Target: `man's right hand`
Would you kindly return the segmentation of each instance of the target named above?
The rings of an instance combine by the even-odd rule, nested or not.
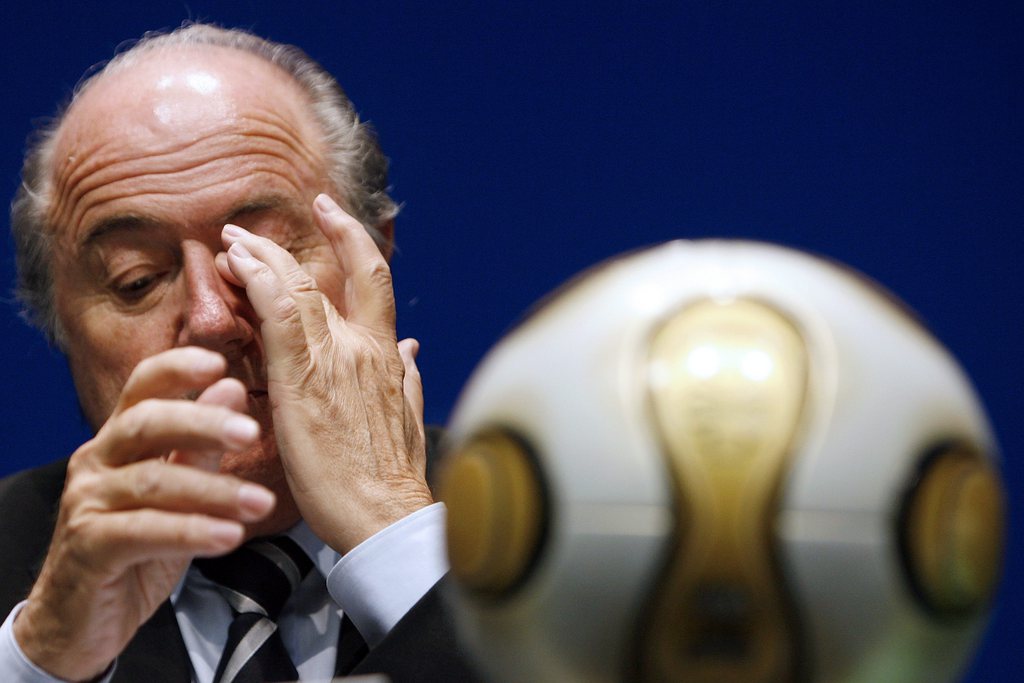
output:
[[[42,669],[59,678],[75,681],[91,679],[105,670],[170,593],[193,557],[224,554],[243,542],[244,524],[264,518],[274,506],[274,495],[265,488],[217,472],[222,453],[244,449],[258,438],[259,424],[245,414],[246,388],[237,380],[225,378],[226,360],[214,352],[191,347],[170,350],[140,362],[126,382],[115,410],[96,436],[79,448],[71,458],[53,539],[39,577],[14,625],[14,635],[26,656]],[[180,397],[201,392],[194,402]]]

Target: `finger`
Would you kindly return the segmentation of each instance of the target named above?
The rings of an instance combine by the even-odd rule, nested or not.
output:
[[[419,342],[415,339],[409,338],[398,342],[398,349],[405,369],[403,384],[404,394],[409,405],[421,425],[423,421],[424,403],[421,376],[415,361],[419,351]]]
[[[240,545],[244,537],[244,525],[239,522],[196,513],[180,513],[149,509],[97,514],[82,531],[84,541],[93,552],[89,555],[109,567],[123,569],[136,564],[158,560],[187,560],[195,556],[211,556],[226,553]]]
[[[99,488],[94,494],[103,500],[108,510],[117,511],[146,508],[175,512],[192,512],[245,522],[257,521],[271,512],[275,502],[274,494],[264,487],[228,475],[212,473],[152,459],[108,470],[101,480],[84,485]]]
[[[213,450],[241,450],[256,441],[260,431],[259,424],[252,418],[222,406],[199,404],[195,402],[179,400],[147,399],[107,421],[94,441],[101,443],[104,462],[109,465],[121,465],[174,449]]]
[[[285,294],[292,297],[298,307],[307,336],[312,340],[328,333],[328,325],[324,307],[325,296],[319,289],[315,279],[301,267],[292,254],[272,240],[251,233],[237,226],[227,224],[223,232],[224,239],[232,243],[239,243],[253,256],[269,268],[280,282]]]
[[[195,403],[206,405],[218,405],[239,412],[245,412],[248,407],[248,393],[246,387],[240,380],[233,378],[223,378],[207,388],[197,399]]]
[[[227,252],[218,252],[215,256],[215,266],[221,276],[231,284],[237,287],[244,288],[244,285],[231,270],[228,261]]]
[[[142,360],[131,373],[121,393],[115,413],[126,409],[147,398],[178,398],[191,391],[203,389],[225,374],[227,361],[221,354],[197,347],[181,347],[168,350]]]
[[[247,296],[254,310],[261,320],[261,333],[270,359],[286,359],[301,368],[308,363],[310,342],[323,340],[329,333],[322,297],[312,277],[298,266],[290,255],[272,242],[250,235],[233,241],[227,252],[227,266],[245,288]]]
[[[219,405],[240,413],[247,410],[247,393],[245,387],[239,380],[231,378],[224,378],[210,386],[197,398],[196,403],[210,405]],[[173,451],[167,459],[168,463],[184,465],[198,468],[211,472],[218,472],[224,450],[219,448],[212,449],[181,449]]]
[[[314,216],[319,227],[328,240],[347,277],[345,311],[346,320],[369,328],[392,339],[395,339],[395,305],[392,279],[389,265],[372,238],[361,223],[341,209],[339,205],[325,194],[320,194],[314,202]]]

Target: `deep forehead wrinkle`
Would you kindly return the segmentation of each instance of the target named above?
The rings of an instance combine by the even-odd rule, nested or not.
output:
[[[245,119],[251,124],[247,130],[215,131],[166,151],[152,153],[143,148],[128,156],[123,156],[112,163],[107,163],[101,149],[85,154],[81,162],[70,156],[64,162],[61,172],[70,168],[70,176],[57,178],[58,200],[53,205],[64,216],[52,216],[56,224],[62,219],[74,223],[81,219],[76,213],[84,208],[83,199],[96,190],[113,187],[118,181],[135,178],[134,164],[145,160],[147,167],[144,175],[151,178],[200,171],[204,165],[233,158],[240,162],[236,140],[243,141],[259,137],[272,143],[269,147],[259,150],[256,154],[274,156],[276,147],[281,152],[290,151],[306,161],[314,169],[321,164],[317,151],[304,142],[297,131],[292,131],[286,119],[279,117],[267,117],[279,119],[262,124],[255,118]],[[189,163],[183,164],[180,157],[188,150],[210,142],[211,149],[195,156]],[[89,207],[96,210],[102,202]]]
[[[264,110],[258,113],[240,117],[236,120],[223,121],[206,132],[175,144],[166,144],[165,140],[155,138],[152,145],[138,145],[135,154],[126,154],[118,148],[118,139],[96,140],[92,146],[82,145],[59,159],[55,168],[55,176],[69,186],[76,186],[83,176],[88,177],[98,168],[109,163],[104,154],[107,148],[113,148],[120,157],[119,163],[128,163],[142,159],[151,160],[158,165],[153,173],[177,171],[173,156],[221,136],[246,138],[259,136],[284,145],[311,163],[316,162],[320,140],[309,141],[304,139],[300,131],[294,130],[293,121],[271,110]],[[164,169],[160,167],[162,158],[166,160]]]

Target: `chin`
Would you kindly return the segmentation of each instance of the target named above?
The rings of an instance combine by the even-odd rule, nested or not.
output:
[[[277,498],[275,507],[268,517],[256,523],[247,526],[247,538],[264,536],[283,532],[298,522],[301,517],[290,491],[277,450],[276,442],[272,430],[265,428],[260,440],[244,451],[226,453],[221,462],[220,471],[264,486],[274,492]]]
[[[275,490],[280,482],[284,481],[283,469],[279,459],[273,434],[264,435],[252,446],[242,451],[226,452],[221,460],[220,471],[243,479],[261,484]]]
[[[272,418],[265,392],[251,392],[248,398],[248,413],[259,423],[261,431],[259,439],[250,447],[242,451],[225,453],[221,462],[220,471],[267,487],[279,494],[281,490],[287,490],[283,468],[279,458]]]

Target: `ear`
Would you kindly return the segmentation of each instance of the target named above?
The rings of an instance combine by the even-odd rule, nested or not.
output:
[[[378,225],[376,229],[379,238],[378,243],[385,260],[389,262],[394,250],[394,219],[392,218]]]

